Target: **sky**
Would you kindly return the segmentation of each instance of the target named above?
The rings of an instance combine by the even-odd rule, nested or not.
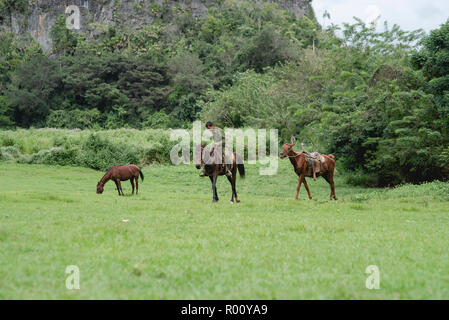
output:
[[[316,16],[321,25],[327,26],[331,23],[339,25],[344,22],[355,22],[352,17],[356,16],[366,22],[370,22],[380,15],[379,27],[383,27],[383,21],[387,20],[389,25],[398,24],[404,30],[409,31],[423,28],[427,33],[431,30],[439,28],[441,24],[445,23],[449,17],[449,0],[313,0],[312,5],[315,11]],[[323,14],[327,11],[330,15],[331,19],[323,19]]]

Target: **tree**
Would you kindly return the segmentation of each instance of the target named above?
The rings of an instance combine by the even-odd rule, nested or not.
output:
[[[8,99],[6,96],[1,96],[0,94],[0,128],[5,128],[9,127],[14,123],[11,119],[12,111],[13,111],[9,104]]]
[[[66,28],[66,19],[65,15],[60,15],[56,20],[56,21],[51,28],[50,34],[52,41],[52,52],[59,54],[73,53],[75,51],[77,44],[77,37],[74,32]]]
[[[293,59],[298,56],[298,52],[299,48],[294,48],[289,42],[287,38],[280,34],[276,27],[276,26],[269,24],[262,29],[250,42],[246,50],[244,50],[239,59],[242,65],[248,68],[253,68],[258,72],[263,72],[264,68],[269,66],[273,66],[278,63],[281,63],[290,59]]]
[[[154,112],[165,108],[167,104],[167,96],[172,90],[169,84],[169,78],[167,74],[167,69],[164,63],[159,61],[150,55],[143,55],[127,61],[127,66],[124,71],[120,75],[116,86],[125,93],[130,100],[128,108],[131,114],[141,119],[144,119]]]
[[[42,124],[51,109],[51,101],[55,94],[57,88],[61,86],[61,75],[59,67],[54,61],[47,57],[39,54],[28,61],[24,61],[12,74],[12,82],[6,93],[10,106],[13,110],[13,118],[16,123],[21,126],[26,127],[36,124]]]
[[[424,38],[420,43],[423,48],[419,51],[415,51],[412,57],[412,63],[415,69],[422,71],[429,83],[428,91],[433,94],[434,94],[438,105],[439,121],[442,130],[444,130],[445,134],[449,136],[449,60],[449,20],[438,29],[431,31],[429,36]]]

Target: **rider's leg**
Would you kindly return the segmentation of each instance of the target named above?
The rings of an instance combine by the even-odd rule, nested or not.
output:
[[[228,153],[226,151],[224,159],[225,163],[226,176],[231,177],[232,177],[231,164],[231,159]]]

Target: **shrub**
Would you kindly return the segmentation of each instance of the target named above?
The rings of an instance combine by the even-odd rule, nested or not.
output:
[[[376,175],[372,174],[364,173],[365,172],[358,170],[360,171],[348,172],[346,178],[345,177],[345,182],[350,185],[368,187],[374,187],[378,185],[378,178]]]
[[[1,147],[0,150],[0,159],[1,161],[5,161],[17,159],[20,157],[20,153],[18,149],[12,146],[7,146],[9,147]]]
[[[7,135],[2,135],[0,139],[0,145],[6,147],[10,146],[14,146],[15,142],[13,138],[11,136]]]
[[[81,151],[78,156],[77,161],[79,165],[98,170],[106,170],[115,165],[121,165],[133,163],[133,164],[140,165],[138,149],[124,143],[115,143],[109,140],[102,138],[96,134],[91,134],[81,147]]]
[[[142,148],[141,159],[144,164],[159,163],[170,163],[170,152],[172,148],[178,142],[169,140],[169,134],[159,136],[157,140],[152,138],[157,141],[151,141],[153,142],[147,146]]]
[[[60,147],[55,147],[50,149],[40,151],[31,155],[23,157],[19,160],[20,163],[37,164],[57,165],[70,166],[77,165],[77,158],[78,150],[74,148],[68,149]]]

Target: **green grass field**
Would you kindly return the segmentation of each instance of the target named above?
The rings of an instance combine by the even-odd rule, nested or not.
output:
[[[0,164],[0,299],[449,299],[449,187],[447,183],[436,182],[418,186],[404,186],[389,190],[356,188],[344,184],[344,178],[337,174],[336,191],[339,201],[329,202],[329,188],[325,180],[309,181],[314,200],[308,201],[305,189],[301,190],[300,201],[293,201],[297,180],[288,161],[283,160],[276,176],[259,176],[257,166],[247,166],[247,179],[236,181],[241,204],[230,205],[230,185],[222,176],[217,186],[221,202],[213,204],[209,178],[199,178],[194,166],[155,166],[143,168],[145,177],[138,196],[118,197],[113,183],[108,182],[102,195],[95,194],[96,183],[104,173],[82,168],[8,164]],[[80,268],[80,290],[67,290],[65,269],[70,264]],[[380,271],[380,290],[370,290],[365,287],[368,265],[377,265]],[[122,187],[128,196],[131,188],[127,181]]]

